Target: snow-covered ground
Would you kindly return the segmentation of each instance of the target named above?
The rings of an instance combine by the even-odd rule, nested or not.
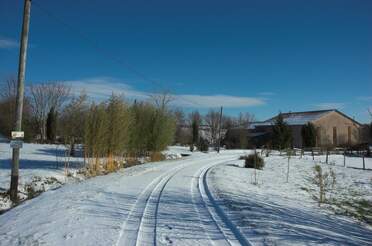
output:
[[[212,170],[208,177],[219,204],[227,211],[229,217],[241,230],[254,245],[316,245],[320,244],[333,245],[372,245],[372,227],[355,219],[340,215],[335,215],[334,211],[344,213],[352,208],[346,206],[342,207],[342,201],[348,201],[352,203],[362,200],[369,200],[369,216],[371,216],[372,196],[372,171],[343,167],[343,156],[329,156],[335,162],[335,166],[320,164],[325,172],[331,168],[336,174],[336,181],[335,190],[332,194],[332,198],[341,202],[340,207],[327,204],[318,207],[318,203],[312,197],[318,189],[308,180],[313,174],[313,166],[321,161],[312,161],[312,157],[292,157],[290,164],[289,181],[286,183],[286,178],[288,161],[287,157],[276,154],[265,159],[265,169],[256,171],[257,183],[255,185],[255,169],[244,169],[244,160],[237,160],[225,165],[220,165]],[[349,159],[350,166],[359,166],[360,158]],[[372,166],[372,159],[366,159],[366,164],[370,169]]]
[[[356,157],[346,156],[345,159],[345,166],[348,167],[359,169],[363,169],[363,159],[360,157]],[[330,155],[328,158],[328,164],[332,165],[343,166],[344,166],[344,156],[342,155]],[[314,160],[317,162],[326,163],[326,156],[324,155],[320,155],[318,156],[314,156]],[[365,158],[365,168],[371,170],[372,170],[372,162],[371,158]],[[306,159],[311,159],[312,161],[312,157],[308,155],[305,156]]]
[[[320,207],[312,198],[312,186],[307,178],[311,174],[314,163],[310,157],[301,158],[295,157],[291,158],[289,182],[286,184],[287,159],[283,156],[274,155],[265,159],[266,167],[258,172],[258,185],[253,184],[254,170],[242,168],[243,162],[238,157],[251,151],[244,150],[227,150],[220,153],[211,152],[207,154],[198,152],[191,153],[185,148],[175,146],[173,154],[192,154],[181,159],[140,165],[118,171],[109,175],[96,177],[80,182],[71,182],[58,189],[48,191],[35,198],[24,203],[0,216],[0,245],[188,245],[369,245],[372,240],[372,228],[352,218],[336,214],[325,206]],[[337,174],[337,191],[348,190],[359,190],[355,195],[371,201],[372,171],[343,167],[343,158],[340,166],[333,166],[321,164],[325,171],[331,166]],[[368,167],[372,167],[371,159],[366,159]],[[345,192],[341,197],[348,197],[349,193]],[[335,160],[340,157],[332,156]]]
[[[145,243],[141,240],[148,240],[152,245],[153,235],[153,226],[156,219],[156,224],[161,223],[161,213],[179,215],[178,219],[167,219],[163,225],[157,227],[161,236],[157,240],[165,243],[169,240],[177,240],[168,238],[168,232],[173,230],[179,237],[178,241],[182,243],[187,239],[187,234],[196,235],[197,239],[191,239],[190,243],[201,241],[201,246],[210,241],[201,231],[202,226],[199,222],[199,215],[195,210],[196,204],[191,201],[199,198],[192,198],[192,194],[196,194],[195,186],[191,186],[194,173],[206,164],[215,164],[215,155],[197,153],[191,157],[186,157],[184,160],[145,164],[122,170],[116,173],[91,179],[75,184],[67,184],[59,189],[46,192],[34,199],[30,200],[0,216],[0,242],[6,245],[39,243],[40,244],[46,243],[50,245],[134,245],[130,242]],[[167,206],[178,202],[185,205],[175,210]],[[221,159],[217,158],[219,162],[229,159],[235,159],[236,155],[227,155]],[[172,223],[182,223],[182,227],[178,228]],[[185,233],[186,228],[194,228],[195,232],[189,231]],[[163,228],[167,233],[162,232]],[[182,230],[177,233],[178,229]]]
[[[188,156],[192,154],[189,149],[189,147],[181,146],[171,146],[166,150],[162,151],[162,153],[167,157],[165,158],[169,160],[174,159],[178,159],[183,157],[184,156]]]
[[[34,144],[24,144],[21,150],[21,158],[19,176],[20,174],[19,185],[20,190],[26,196],[25,188],[29,185],[43,187],[32,187],[38,190],[47,190],[59,187],[61,185],[67,182],[83,178],[76,174],[77,170],[83,166],[83,158],[65,158],[65,147],[62,145]],[[9,189],[11,166],[12,150],[9,145],[9,143],[0,143],[0,192],[3,192]],[[4,200],[0,197],[0,210],[9,208],[11,204],[8,199]],[[69,163],[69,168],[65,170],[65,164],[68,159]],[[67,170],[69,173],[68,178],[66,174]]]
[[[79,170],[84,167],[84,161],[82,157],[66,157],[66,148],[64,145],[44,144],[30,144],[26,143],[21,150],[20,173],[19,183],[20,195],[22,199],[27,198],[27,188],[33,188],[34,191],[39,192],[57,188],[66,183],[80,181],[85,179],[84,175],[79,174]],[[0,142],[0,193],[9,190],[10,182],[12,150],[10,147],[9,143]],[[167,160],[168,159],[178,159],[182,157],[182,154],[189,154],[190,152],[186,147],[175,146],[163,152]],[[0,196],[0,211],[8,209],[12,206],[9,197]],[[68,163],[67,169],[65,167],[66,163]]]

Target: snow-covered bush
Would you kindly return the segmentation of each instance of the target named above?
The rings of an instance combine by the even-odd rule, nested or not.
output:
[[[264,166],[264,160],[261,156],[256,153],[252,154],[250,154],[244,157],[245,161],[245,168],[253,168],[262,170]]]
[[[54,177],[46,177],[34,176],[30,182],[27,183],[20,189],[23,190],[26,196],[27,196],[26,199],[31,199],[37,196],[46,190],[56,188],[62,185],[62,184],[59,180]]]

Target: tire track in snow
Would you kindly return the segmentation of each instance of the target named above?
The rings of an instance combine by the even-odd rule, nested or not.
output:
[[[167,184],[178,172],[187,167],[201,161],[190,160],[185,163],[174,168],[164,174],[157,177],[149,184],[145,188],[138,197],[127,218],[122,225],[119,234],[116,244],[116,246],[123,245],[156,245],[156,226],[159,203],[162,192]],[[205,160],[212,157],[206,157]]]
[[[154,189],[151,194],[146,205],[141,222],[139,232],[137,235],[137,240],[136,245],[156,245],[157,218],[159,203],[162,193],[165,187],[172,178],[180,171],[186,167],[183,166],[175,171],[171,174],[163,178]]]
[[[211,192],[208,187],[207,180],[207,175],[209,170],[216,166],[221,164],[226,163],[226,161],[211,165],[207,165],[199,169],[196,176],[193,180],[191,190],[195,209],[196,209],[199,215],[199,218],[203,226],[205,232],[212,244],[223,245],[239,245],[250,246],[251,244],[244,236],[236,226],[229,220],[227,216],[223,210],[217,203],[213,197]],[[197,192],[192,191],[196,188]]]

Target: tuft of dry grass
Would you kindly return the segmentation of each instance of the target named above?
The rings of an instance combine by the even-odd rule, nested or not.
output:
[[[246,156],[242,156],[238,159],[243,160],[245,160],[245,168],[253,168],[262,170],[265,164],[264,161],[264,159],[256,153],[254,154],[250,154]]]
[[[165,160],[167,158],[160,152],[152,152],[150,155],[150,161],[152,162],[156,162]]]

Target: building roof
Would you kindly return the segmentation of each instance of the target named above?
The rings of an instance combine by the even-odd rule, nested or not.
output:
[[[308,123],[308,122],[312,122],[332,112],[336,112],[349,119],[355,123],[359,125],[360,125],[360,123],[351,118],[339,111],[335,109],[330,109],[328,110],[309,111],[301,112],[294,112],[282,113],[283,120],[289,125],[304,125]],[[274,125],[278,115],[274,117],[262,122],[255,123],[254,126],[263,126]]]

